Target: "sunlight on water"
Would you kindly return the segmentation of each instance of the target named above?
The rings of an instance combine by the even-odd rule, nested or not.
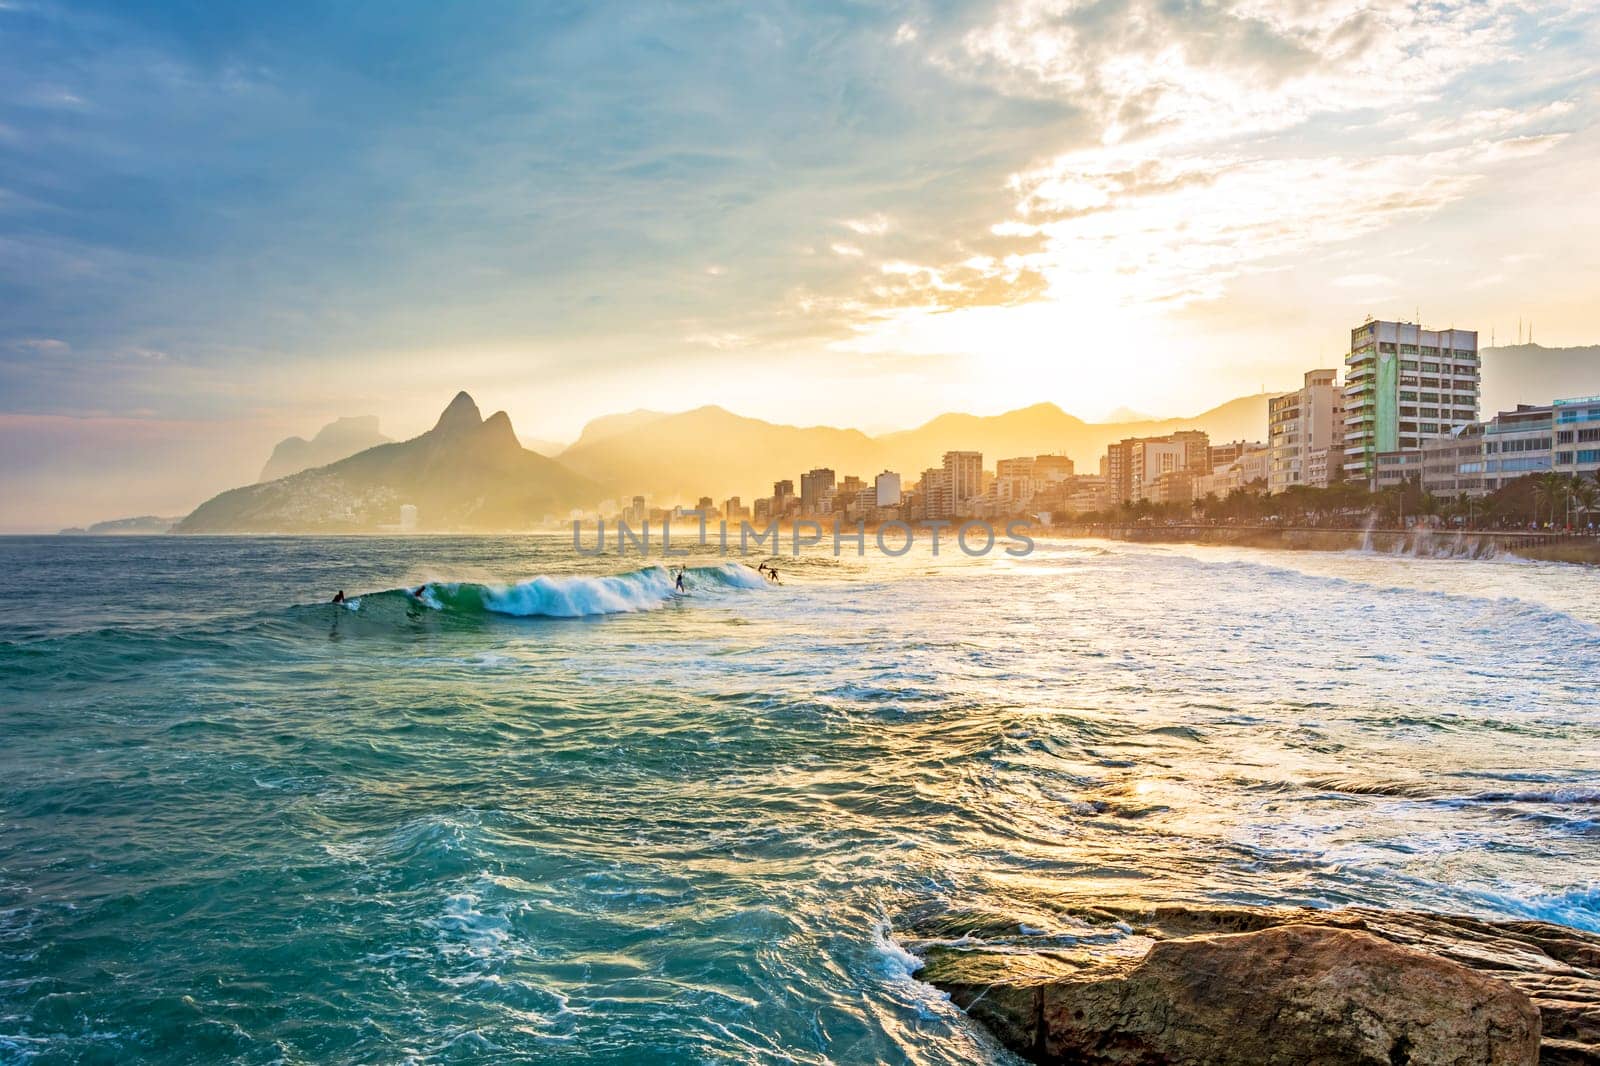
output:
[[[0,1060],[302,1061],[915,1062],[1007,1061],[940,996],[911,979],[912,960],[889,937],[897,916],[934,901],[1005,912],[1048,932],[1060,926],[1061,899],[1394,905],[1551,920],[1600,929],[1600,575],[1552,564],[1088,543],[1045,544],[1029,558],[782,559],[782,587],[725,558],[693,558],[680,596],[668,571],[636,558],[578,558],[555,537],[403,540],[0,540],[13,588],[2,602],[5,742],[0,751]],[[360,599],[341,608],[324,602],[339,587]]]

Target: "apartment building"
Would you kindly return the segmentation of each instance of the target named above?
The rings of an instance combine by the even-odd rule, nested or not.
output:
[[[1270,492],[1277,493],[1299,485],[1322,488],[1337,479],[1343,466],[1345,429],[1344,392],[1337,382],[1337,370],[1319,369],[1305,373],[1303,388],[1268,399],[1268,440],[1271,451],[1268,486]]]
[[[1386,478],[1407,464],[1391,457],[1408,453],[1420,467],[1422,441],[1449,435],[1453,429],[1478,421],[1481,368],[1476,330],[1424,330],[1416,323],[1369,321],[1352,330],[1344,386],[1345,425],[1343,466],[1347,476],[1378,485],[1380,466],[1387,468]],[[1392,458],[1380,464],[1379,455],[1388,455]]]

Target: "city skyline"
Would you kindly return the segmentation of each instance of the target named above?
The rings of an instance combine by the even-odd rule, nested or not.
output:
[[[1594,20],[1570,6],[1497,4],[1161,7],[1133,1],[1093,7],[1021,1],[935,8],[912,3],[815,16],[702,9],[430,12],[382,25],[351,9],[282,13],[44,4],[0,4],[0,439],[8,453],[73,479],[84,455],[99,456],[104,491],[187,456],[198,465],[165,482],[216,479],[279,439],[340,414],[375,413],[400,434],[425,421],[439,390],[494,390],[533,438],[569,440],[587,418],[638,408],[680,411],[709,403],[774,422],[907,427],[949,409],[991,414],[1042,398],[1093,421],[1124,405],[1177,415],[1296,381],[1300,365],[1336,363],[1347,324],[1366,315],[1472,328],[1509,344],[1527,322],[1549,346],[1600,342],[1586,279],[1594,276]]]

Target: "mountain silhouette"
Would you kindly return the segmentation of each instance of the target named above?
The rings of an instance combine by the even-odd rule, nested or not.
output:
[[[737,494],[750,497],[769,493],[773,481],[782,477],[798,481],[800,471],[819,465],[863,471],[880,453],[873,439],[857,430],[779,425],[734,414],[720,407],[709,406],[675,414],[640,411],[591,423],[573,445],[557,457],[565,466],[602,484],[611,495],[645,494],[656,499],[693,501],[701,495],[723,496]]]
[[[1528,343],[1486,348],[1481,352],[1483,385],[1481,417],[1488,418],[1503,410],[1511,410],[1519,403],[1543,405],[1558,399],[1600,394],[1600,345],[1554,348]]]
[[[997,459],[1054,452],[1070,455],[1081,473],[1095,473],[1107,445],[1124,437],[1161,435],[1180,429],[1203,429],[1219,442],[1241,439],[1262,440],[1266,434],[1266,396],[1242,397],[1192,417],[1121,423],[1087,423],[1046,402],[991,417],[956,413],[943,414],[918,427],[872,437],[856,430],[782,425],[736,415],[714,405],[676,414],[640,410],[591,422],[573,445],[557,456],[563,464],[601,484],[613,496],[641,494],[666,502],[708,495],[717,500],[736,494],[748,498],[768,494],[775,479],[797,480],[802,472],[818,465],[869,479],[884,468],[900,472],[907,481],[941,462],[945,450],[978,450],[991,470]]]
[[[342,417],[326,425],[309,441],[297,436],[284,439],[274,449],[258,478],[258,482],[267,482],[315,467],[326,465],[391,440],[379,431],[379,419],[375,416]]]
[[[483,420],[474,399],[462,391],[449,403],[432,429],[410,440],[379,445],[332,463],[268,482],[226,491],[203,504],[181,522],[176,532],[369,531],[398,524],[402,504],[418,507],[418,528],[430,530],[521,530],[576,506],[591,505],[600,494],[597,486],[553,460],[522,448],[508,415],[503,410]]]

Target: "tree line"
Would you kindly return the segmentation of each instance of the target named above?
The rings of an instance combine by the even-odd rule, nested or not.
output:
[[[1361,526],[1374,519],[1385,527],[1401,527],[1421,522],[1450,528],[1480,530],[1536,528],[1590,533],[1600,527],[1600,470],[1589,476],[1549,472],[1521,477],[1484,496],[1439,496],[1425,491],[1416,476],[1398,485],[1373,492],[1359,483],[1342,482],[1323,488],[1295,485],[1280,493],[1269,494],[1264,479],[1220,496],[1214,493],[1190,502],[1125,501],[1104,511],[1075,516],[1079,522],[1113,524],[1205,522],[1209,523],[1332,527]]]

